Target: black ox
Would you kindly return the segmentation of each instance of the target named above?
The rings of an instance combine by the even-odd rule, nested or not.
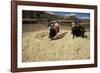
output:
[[[49,38],[53,39],[56,35],[56,32],[53,26],[50,26],[49,33]]]
[[[75,36],[78,37],[83,37],[84,39],[84,33],[86,32],[84,27],[81,25],[77,25],[76,27],[76,25],[72,27],[72,28],[73,40]]]
[[[56,30],[54,29],[54,25],[53,24],[49,24],[48,26],[49,30],[48,28],[49,34],[48,35],[50,36],[47,36],[51,39],[53,39],[56,35]]]

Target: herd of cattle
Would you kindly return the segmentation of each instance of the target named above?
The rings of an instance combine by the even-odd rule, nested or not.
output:
[[[77,25],[74,23],[72,23],[72,27],[71,32],[73,36],[72,38],[74,39],[76,37],[80,37],[84,38],[84,33],[86,32],[84,27],[81,25]],[[53,24],[48,25],[48,28],[49,34],[48,34],[50,39],[53,39],[59,32],[59,24],[56,22]]]

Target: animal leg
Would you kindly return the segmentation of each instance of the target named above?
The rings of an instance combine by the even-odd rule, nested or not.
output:
[[[75,36],[76,35],[73,35],[73,40]]]

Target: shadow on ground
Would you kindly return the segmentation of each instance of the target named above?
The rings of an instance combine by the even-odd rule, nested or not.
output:
[[[64,36],[69,32],[64,32],[58,35],[58,36],[53,39],[54,40],[56,40],[64,38]]]

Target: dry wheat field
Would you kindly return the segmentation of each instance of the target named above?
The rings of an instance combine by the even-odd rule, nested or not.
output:
[[[23,25],[23,31],[22,36],[23,40],[22,42],[23,46],[22,53],[22,61],[25,62],[29,62],[44,61],[49,61],[64,60],[73,60],[88,59],[90,58],[90,32],[88,31],[84,34],[88,37],[86,38],[78,37],[74,39],[72,38],[71,29],[66,26],[62,27],[61,25],[60,30],[60,34],[58,38],[53,40],[50,40],[48,37],[48,27],[46,25],[36,24],[27,24]]]

